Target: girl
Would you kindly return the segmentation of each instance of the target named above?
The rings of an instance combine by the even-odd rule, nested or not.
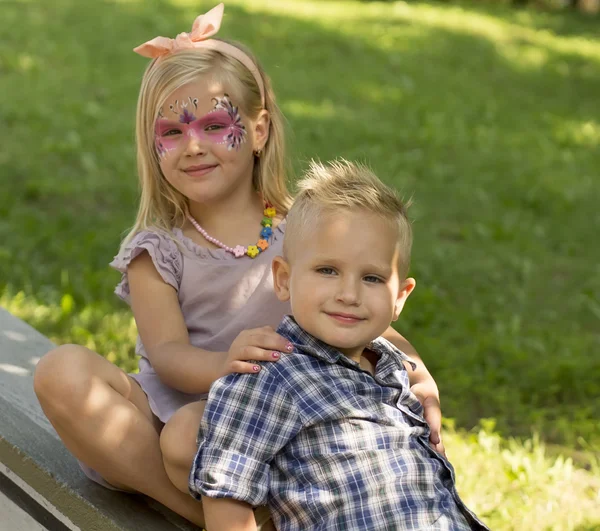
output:
[[[38,364],[33,385],[44,411],[89,478],[109,488],[146,494],[199,525],[204,523],[201,505],[188,494],[188,475],[196,449],[196,437],[203,409],[202,399],[215,379],[232,372],[258,372],[261,367],[252,360],[276,362],[290,347],[273,329],[290,308],[274,296],[270,263],[280,253],[286,213],[291,203],[285,182],[283,124],[268,77],[251,54],[240,45],[210,38],[218,31],[223,12],[222,4],[195,20],[191,33],[180,33],[174,40],[158,37],[134,50],[153,59],[143,77],[137,109],[136,137],[141,200],[135,225],[111,265],[124,274],[115,292],[131,305],[139,333],[136,352],[141,355],[139,374],[127,374],[97,354],[81,346],[64,345],[48,353]],[[436,384],[415,354],[420,369],[412,374],[413,390],[424,404],[432,430],[432,443],[442,450],[439,434],[440,418]],[[402,337],[390,329],[389,339],[406,352],[415,353]]]

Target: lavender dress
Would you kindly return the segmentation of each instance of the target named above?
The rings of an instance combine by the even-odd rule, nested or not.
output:
[[[144,251],[148,252],[156,269],[164,281],[175,288],[192,345],[208,351],[228,351],[231,344],[242,330],[269,325],[276,328],[283,317],[291,311],[289,304],[280,302],[274,294],[271,267],[272,258],[281,254],[285,225],[285,219],[273,231],[268,249],[253,259],[247,257],[237,258],[222,249],[209,249],[196,244],[178,229],[174,229],[171,236],[159,230],[139,232],[119,253],[109,265],[122,273],[122,279],[114,292],[126,302],[130,302],[127,269],[132,260]],[[153,413],[164,423],[182,406],[206,397],[208,395],[191,395],[176,390],[163,383],[152,367],[142,343],[138,335],[135,352],[140,355],[139,373],[130,375],[138,382],[147,396]],[[109,488],[113,488],[95,471],[80,462],[81,467],[89,478]]]
[[[290,312],[289,303],[281,303],[274,294],[271,267],[272,258],[281,255],[285,221],[274,229],[269,248],[254,259],[248,257],[236,258],[231,254],[221,249],[214,250],[199,246],[177,229],[173,230],[172,238],[159,231],[145,231],[138,233],[126,247],[118,254],[110,265],[124,275],[114,292],[129,304],[129,288],[127,270],[129,263],[143,251],[147,251],[163,280],[177,290],[178,298],[192,345],[208,351],[228,351],[235,338],[243,330],[269,325],[276,328],[284,315]],[[136,346],[136,353],[141,356],[139,363],[139,373],[131,375],[140,385],[148,397],[151,410],[165,424],[174,412],[187,404],[204,398],[208,395],[190,395],[173,389],[162,382],[151,365],[139,335]]]

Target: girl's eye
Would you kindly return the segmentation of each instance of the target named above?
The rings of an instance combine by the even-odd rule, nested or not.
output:
[[[382,283],[383,281],[382,279],[373,275],[369,275],[369,276],[364,277],[364,280],[369,283]]]
[[[329,276],[337,274],[333,268],[326,267],[322,267],[317,269],[317,272],[324,275]]]
[[[181,130],[177,129],[171,129],[164,132],[163,131],[163,136],[173,136],[179,134],[181,134]]]
[[[226,127],[222,124],[212,124],[205,127],[205,131],[209,132],[213,131],[217,131],[225,128]]]

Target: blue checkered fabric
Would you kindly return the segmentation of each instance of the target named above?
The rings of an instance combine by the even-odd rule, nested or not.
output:
[[[408,375],[403,362],[412,363],[409,358],[384,339],[378,338],[368,347],[379,356],[374,376],[339,352],[303,331],[289,315],[282,322],[277,331],[294,344],[294,353],[284,354],[277,363],[263,363],[259,374],[231,374],[215,382],[211,389],[199,436],[199,447],[190,476],[190,490],[193,496],[226,497],[246,502],[253,506],[268,504],[278,531],[453,530],[487,529],[463,503],[456,492],[453,467],[428,445],[429,429],[422,415],[422,407],[409,388]]]

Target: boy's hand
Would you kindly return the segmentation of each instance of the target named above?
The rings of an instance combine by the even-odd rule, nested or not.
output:
[[[222,375],[233,373],[256,373],[260,371],[260,365],[253,363],[249,363],[249,361],[278,361],[282,353],[290,353],[293,349],[291,343],[280,335],[276,333],[272,327],[267,326],[265,327],[245,330],[240,333],[233,342],[224,361]]]
[[[446,457],[445,449],[441,437],[441,421],[442,415],[437,387],[434,388],[426,382],[421,382],[411,386],[411,391],[418,398],[424,409],[423,415],[430,428],[430,434],[429,441],[432,448]]]

